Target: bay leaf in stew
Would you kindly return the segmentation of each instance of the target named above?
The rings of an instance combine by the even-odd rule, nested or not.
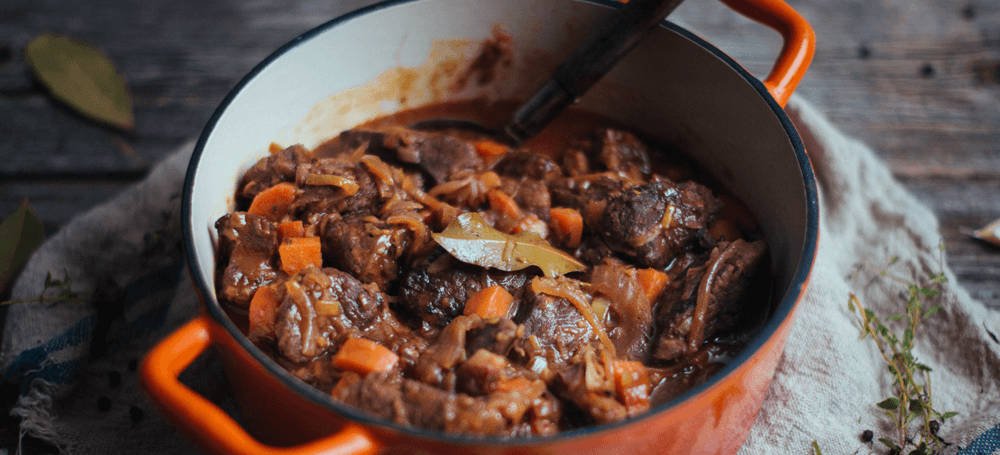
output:
[[[477,213],[466,213],[459,216],[441,233],[432,234],[434,240],[453,256],[463,262],[506,271],[520,270],[532,266],[538,266],[546,276],[553,277],[577,271],[585,270],[586,266],[564,252],[554,247],[536,233],[525,231],[511,236],[493,228]]]

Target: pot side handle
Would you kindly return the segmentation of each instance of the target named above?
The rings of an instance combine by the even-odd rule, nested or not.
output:
[[[784,107],[793,92],[804,75],[813,58],[815,45],[815,32],[809,23],[799,14],[782,0],[719,0],[733,10],[751,19],[778,31],[783,40],[783,47],[770,73],[763,82],[779,105]]]
[[[227,414],[213,403],[179,382],[178,375],[200,355],[213,344],[224,345],[231,339],[223,334],[223,330],[206,315],[201,315],[183,326],[158,344],[147,356],[140,369],[141,382],[147,393],[171,421],[205,448],[214,453],[242,455],[258,454],[265,455],[319,454],[330,455],[369,455],[377,452],[381,447],[363,428],[355,424],[348,424],[339,433],[298,446],[288,447],[278,447],[267,445],[255,439]]]

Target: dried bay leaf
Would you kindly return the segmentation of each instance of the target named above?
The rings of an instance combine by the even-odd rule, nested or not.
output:
[[[440,234],[431,234],[436,242],[457,259],[467,263],[509,271],[520,270],[530,266],[538,266],[546,276],[551,277],[585,269],[586,266],[564,252],[551,245],[536,233],[527,231],[514,235],[505,234],[493,228],[477,213],[467,213],[459,216]]]
[[[4,289],[8,282],[27,260],[44,238],[44,228],[39,218],[26,199],[22,206],[0,224],[0,290]]]
[[[110,60],[101,52],[79,41],[65,37],[48,34],[44,34],[37,37],[26,46],[25,55],[28,64],[36,76],[46,87],[52,95],[86,117],[126,130],[132,130],[134,126],[134,116],[132,99],[127,85]]]
[[[1000,218],[991,222],[985,226],[977,230],[966,232],[969,235],[973,237],[987,242],[1000,247]]]

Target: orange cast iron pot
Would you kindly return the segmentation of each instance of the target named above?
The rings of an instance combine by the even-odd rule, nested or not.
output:
[[[531,439],[474,438],[396,425],[342,404],[293,377],[257,348],[234,326],[214,296],[211,222],[230,207],[236,178],[254,159],[242,156],[240,140],[262,141],[277,134],[271,115],[301,96],[313,96],[311,85],[329,82],[294,81],[306,66],[326,64],[308,53],[321,52],[354,52],[349,40],[376,40],[379,35],[363,35],[376,22],[389,35],[413,23],[414,30],[401,30],[408,43],[420,40],[420,32],[434,29],[421,20],[450,25],[470,16],[478,22],[469,29],[518,20],[515,12],[540,3],[523,0],[472,2],[457,0],[388,1],[339,17],[297,38],[262,62],[228,95],[207,126],[195,150],[185,183],[182,209],[185,247],[204,312],[154,347],[141,367],[141,380],[149,395],[169,420],[211,454],[514,453],[629,453],[734,454],[744,441],[760,409],[812,269],[818,234],[818,206],[815,181],[803,145],[782,108],[811,62],[815,39],[810,25],[781,0],[721,0],[731,8],[778,31],[785,42],[771,73],[761,83],[719,49],[683,29],[666,21],[608,76],[622,87],[634,87],[638,94],[618,109],[605,99],[595,110],[644,131],[675,128],[662,139],[685,143],[696,159],[755,212],[770,246],[775,284],[771,316],[749,346],[708,381],[634,419]],[[178,374],[212,345],[218,349],[244,420],[243,427],[210,401],[178,382]],[[610,1],[553,2],[543,22],[597,11],[595,18],[615,7]],[[301,103],[312,105],[329,93],[321,93]],[[270,102],[268,97],[283,86],[288,90]],[[213,182],[220,179],[230,182],[216,189]]]

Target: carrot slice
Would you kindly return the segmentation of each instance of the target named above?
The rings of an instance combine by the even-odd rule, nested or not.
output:
[[[272,142],[269,146],[269,152],[272,154],[280,152],[285,148],[276,143]]]
[[[389,349],[374,341],[362,338],[349,338],[333,357],[332,361],[334,366],[342,370],[355,372],[362,375],[374,372],[391,370],[398,363],[398,356]]]
[[[476,143],[476,150],[480,156],[488,161],[492,160],[507,153],[511,149],[507,146],[493,141],[480,141]]]
[[[636,270],[635,276],[650,302],[656,302],[662,294],[669,280],[669,276],[664,272],[654,269],[647,268]]]
[[[274,315],[280,303],[273,289],[269,286],[261,286],[255,292],[250,304],[248,312],[249,323],[248,336],[251,340],[262,338],[269,338],[274,337]]]
[[[637,361],[615,361],[614,376],[616,390],[623,403],[632,415],[633,412],[649,409],[649,400],[650,388],[647,369],[641,362]]]
[[[319,237],[293,237],[284,239],[278,247],[282,270],[291,275],[310,267],[320,267],[322,264],[321,242]]]
[[[581,214],[576,210],[569,208],[558,207],[550,209],[550,226],[552,231],[561,242],[568,248],[573,248],[578,247],[582,239],[583,223],[583,219]]]
[[[279,223],[277,229],[279,241],[287,238],[300,237],[304,237],[305,233],[303,223],[300,219],[295,221],[292,221]]]
[[[483,319],[493,319],[507,316],[513,303],[513,296],[502,287],[498,285],[494,285],[481,290],[470,296],[466,302],[464,313],[466,315],[476,314]]]
[[[262,191],[255,196],[247,213],[263,216],[272,221],[278,221],[286,214],[295,196],[296,188],[294,184],[289,182],[283,182]]]
[[[735,221],[731,219],[720,219],[713,224],[709,229],[708,232],[712,237],[718,241],[724,240],[729,241],[734,241],[737,239],[741,238],[740,230]]]
[[[508,195],[496,189],[492,189],[487,193],[487,197],[490,203],[491,208],[506,217],[514,221],[519,221],[522,217],[521,210],[515,201]]]

